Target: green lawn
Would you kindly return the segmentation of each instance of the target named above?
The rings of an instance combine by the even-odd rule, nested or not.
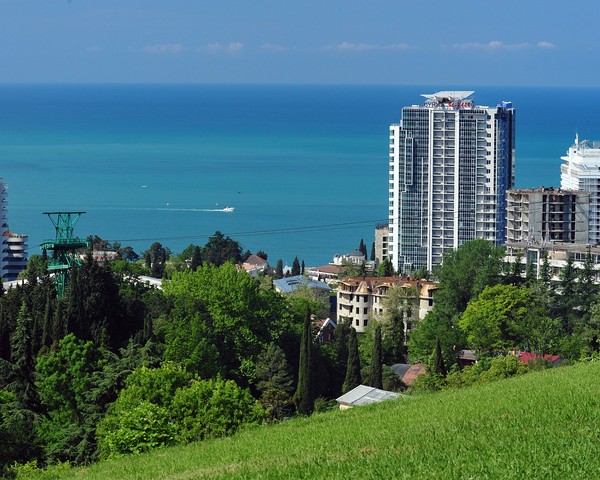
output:
[[[202,478],[247,479],[355,478],[478,479],[492,478],[513,479],[600,479],[600,362],[531,373],[520,377],[465,389],[391,401],[377,405],[315,415],[306,419],[297,419],[277,425],[254,428],[231,437],[104,462],[88,467],[68,470],[62,478],[99,479],[163,479],[182,480]]]

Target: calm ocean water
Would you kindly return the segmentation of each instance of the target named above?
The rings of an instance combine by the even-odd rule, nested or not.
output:
[[[296,255],[308,265],[327,264],[335,253],[345,253],[356,248],[362,237],[370,247],[375,224],[387,221],[388,125],[399,122],[402,105],[421,104],[420,93],[430,93],[447,87],[391,86],[268,86],[87,85],[0,86],[0,174],[9,185],[9,221],[12,231],[30,234],[30,254],[39,253],[39,242],[54,235],[53,225],[41,212],[62,210],[85,211],[75,230],[80,237],[92,234],[133,246],[139,253],[158,240],[176,253],[191,243],[203,245],[217,229],[241,242],[245,249],[266,251],[273,263],[279,258],[289,265]],[[474,89],[477,104],[494,105],[503,100],[512,100],[517,110],[517,187],[560,186],[560,160],[578,132],[581,139],[600,139],[600,89],[562,89],[452,86],[453,89]],[[211,211],[227,206],[236,207],[233,213]]]

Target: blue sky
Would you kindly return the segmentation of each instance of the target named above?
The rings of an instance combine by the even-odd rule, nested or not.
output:
[[[513,0],[397,1],[231,0],[0,0],[0,83],[90,82],[95,83],[310,83],[472,85],[595,86],[600,85],[600,32],[596,25],[600,12],[600,1]]]

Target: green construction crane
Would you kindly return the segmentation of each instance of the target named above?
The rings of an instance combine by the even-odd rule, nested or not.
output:
[[[65,288],[69,282],[72,268],[79,268],[82,264],[80,259],[76,252],[79,249],[88,247],[89,243],[73,235],[74,228],[83,212],[44,212],[49,218],[55,227],[56,237],[54,240],[46,240],[40,245],[48,259],[48,271],[54,275],[54,280],[58,299],[64,294]],[[47,250],[53,252],[48,256]]]

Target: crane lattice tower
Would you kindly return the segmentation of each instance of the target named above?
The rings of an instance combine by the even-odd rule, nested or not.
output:
[[[67,284],[69,283],[72,269],[81,267],[82,263],[80,258],[77,254],[77,250],[88,247],[90,243],[74,236],[74,228],[83,212],[44,212],[49,218],[55,227],[56,237],[54,240],[46,240],[40,245],[48,259],[48,272],[53,275],[58,299],[63,295]],[[48,250],[52,252],[49,255]]]

